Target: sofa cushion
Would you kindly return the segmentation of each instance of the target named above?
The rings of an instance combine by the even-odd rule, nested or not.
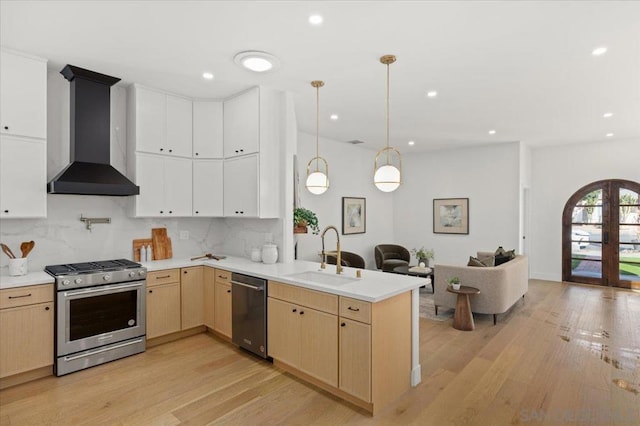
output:
[[[480,259],[470,256],[469,259],[467,266],[482,267],[490,267],[494,266],[495,258],[494,256],[488,257],[484,257]]]
[[[516,258],[515,249],[507,251],[501,246],[499,246],[497,250],[495,252],[495,266],[498,266],[509,261],[510,260]]]

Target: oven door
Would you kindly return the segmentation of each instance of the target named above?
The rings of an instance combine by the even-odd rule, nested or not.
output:
[[[61,356],[133,338],[144,336],[146,331],[145,281],[137,281],[118,284],[106,285],[58,292],[56,303],[56,355]]]

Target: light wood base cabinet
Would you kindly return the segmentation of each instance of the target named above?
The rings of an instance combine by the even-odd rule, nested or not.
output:
[[[232,337],[232,312],[231,277],[231,273],[227,271],[216,269],[215,275],[214,294],[214,325],[213,329],[229,339]]]
[[[268,350],[276,365],[375,414],[410,389],[411,366],[411,291],[376,303],[370,303],[271,281],[269,285],[268,312]]]
[[[204,313],[204,323],[209,329],[214,329],[214,307],[215,285],[215,268],[209,267],[204,267],[203,274]]]
[[[0,291],[0,377],[3,378],[53,365],[53,330],[54,318],[53,295],[53,285],[47,284]]]
[[[171,283],[147,287],[147,295],[146,304],[147,310],[146,314],[147,328],[147,339],[150,339],[179,331],[181,327],[180,294],[180,282]]]
[[[203,325],[204,323],[204,310],[205,306],[203,297],[204,293],[204,284],[203,280],[204,274],[204,266],[195,266],[197,267],[181,268],[181,329],[183,330]]]

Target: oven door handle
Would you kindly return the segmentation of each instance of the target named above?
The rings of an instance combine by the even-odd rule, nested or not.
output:
[[[251,285],[235,281],[232,280],[230,284],[242,286],[256,291],[263,291],[264,289],[264,287],[253,286]]]
[[[64,293],[65,297],[99,293],[106,293],[111,292],[115,290],[119,290],[131,288],[142,287],[144,286],[144,282],[140,282],[142,283],[120,285],[102,286],[100,287],[82,290],[77,290],[69,291]]]

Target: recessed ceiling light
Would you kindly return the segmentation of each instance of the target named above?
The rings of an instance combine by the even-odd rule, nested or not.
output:
[[[489,134],[492,135],[496,134],[496,130],[492,130],[488,131]]]
[[[318,26],[322,24],[323,23],[323,19],[322,15],[316,14],[312,14],[314,15],[310,15],[308,21],[311,25]]]
[[[427,93],[427,97],[432,98],[438,97],[437,96],[437,91],[428,91]]]
[[[607,132],[606,137],[613,137],[614,135],[614,133],[608,133]]]
[[[603,118],[609,118],[613,116],[613,113],[609,112],[603,114]]]
[[[605,47],[597,47],[599,48],[596,48],[592,51],[592,55],[596,56],[600,56],[607,52],[607,48]]]
[[[203,78],[209,80],[210,80],[214,79],[214,75],[212,73],[208,72],[204,72],[202,75]]]
[[[234,57],[234,62],[239,65],[243,66],[245,68],[255,72],[265,72],[277,69],[279,66],[279,60],[274,56],[266,52],[258,51],[245,51],[237,53]]]
[[[335,120],[334,121],[339,119],[339,116],[336,114],[331,114],[330,117],[331,120]]]
[[[408,144],[409,146],[413,146],[415,145],[415,141],[411,140],[409,142],[408,140]]]

